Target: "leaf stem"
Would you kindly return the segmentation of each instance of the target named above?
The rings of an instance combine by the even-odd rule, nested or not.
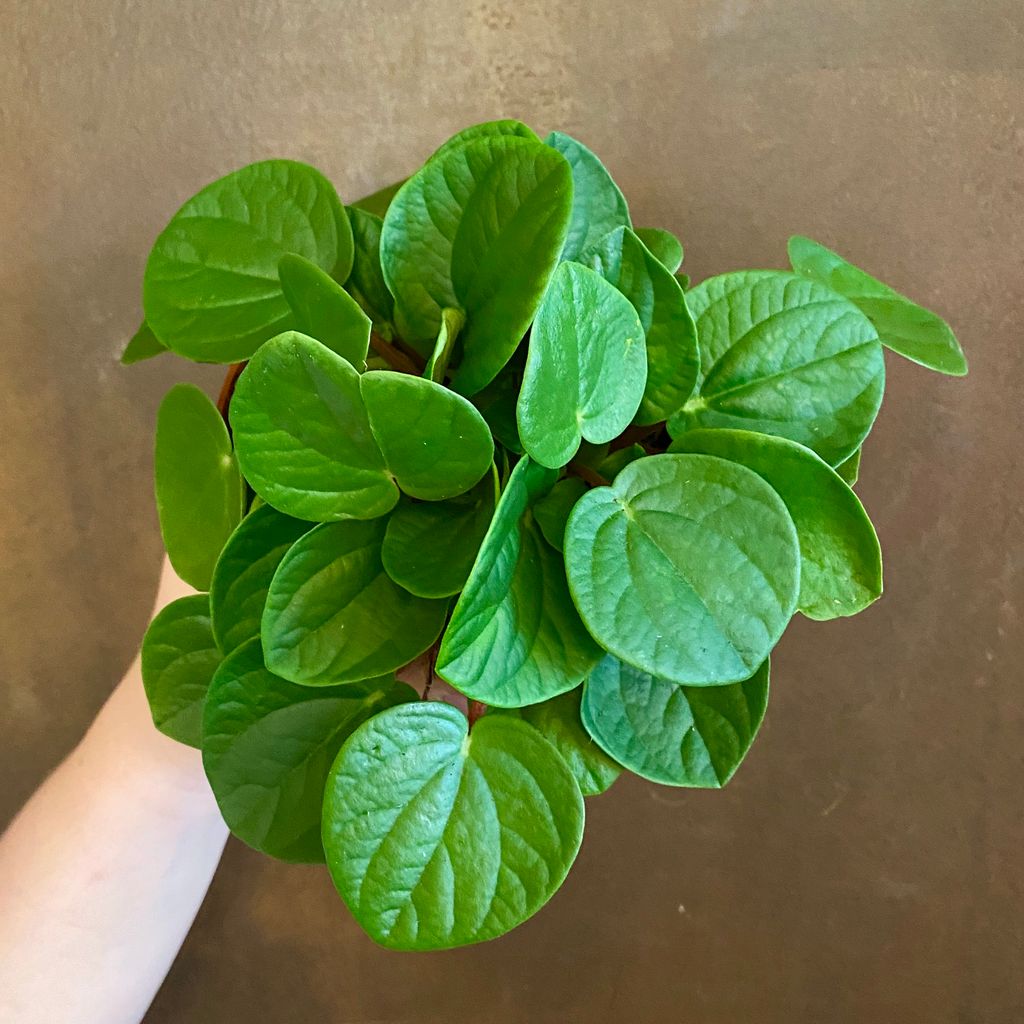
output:
[[[375,332],[371,332],[370,339],[370,345],[372,349],[395,369],[401,372],[419,376],[422,372],[423,366],[416,363],[413,358]]]
[[[486,710],[487,706],[483,703],[472,699],[468,699],[467,704],[467,713],[469,729],[472,729],[473,727]]]
[[[568,464],[567,468],[569,472],[581,478],[592,487],[609,486],[609,481],[596,471],[580,462],[573,460]]]
[[[216,403],[218,410],[230,430],[228,413],[231,399],[238,379],[247,364],[245,361],[231,364],[228,369]]]
[[[430,691],[434,680],[436,663],[438,650],[438,645],[435,643],[428,652],[426,662],[426,680],[421,699],[425,701],[429,699]]]
[[[614,451],[622,449],[636,443],[642,443],[646,439],[660,433],[666,426],[665,420],[654,424],[646,425],[631,425],[617,438],[612,442],[608,451]],[[647,449],[647,445],[642,445]]]

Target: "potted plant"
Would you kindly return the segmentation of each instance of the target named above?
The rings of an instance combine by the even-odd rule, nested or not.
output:
[[[122,357],[126,363],[170,350],[186,359],[230,364],[219,403],[180,383],[167,394],[157,415],[155,497],[170,562],[199,593],[171,604],[154,619],[142,645],[144,679],[156,727],[198,748],[225,821],[248,845],[288,861],[325,862],[343,900],[373,940],[395,949],[439,949],[495,938],[535,913],[561,885],[583,838],[584,798],[602,793],[624,769],[665,786],[723,787],[745,756],[765,715],[770,652],[797,611],[813,620],[855,615],[883,590],[879,545],[854,490],[862,445],[877,415],[884,385],[883,347],[937,371],[967,372],[962,351],[947,324],[812,240],[790,239],[791,270],[734,271],[692,285],[679,270],[684,250],[670,232],[633,226],[625,198],[593,152],[566,134],[541,140],[518,121],[473,126],[448,141],[409,179],[345,208],[323,174],[301,163],[270,160],[239,169],[189,198],[157,238],[143,279],[145,321]],[[467,712],[423,698],[394,674],[419,660],[424,698],[437,674],[469,701]]]

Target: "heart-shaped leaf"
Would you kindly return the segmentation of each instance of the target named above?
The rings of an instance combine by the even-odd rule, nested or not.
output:
[[[794,521],[799,539],[801,560],[799,610],[812,619],[823,620],[856,614],[879,597],[882,590],[881,552],[875,531],[859,499],[835,471],[809,449],[785,439],[739,430],[698,430],[683,434],[671,447],[671,451],[701,453],[737,462],[759,474],[780,495]]]
[[[685,787],[720,788],[729,781],[748,751],[764,717],[769,691],[769,662],[765,662],[749,680],[718,687],[687,687],[656,678],[609,655],[592,672],[585,685],[581,714],[587,730],[606,752],[634,773],[657,783]]]
[[[383,223],[382,217],[362,209],[350,207],[347,211],[353,234],[354,248],[352,269],[344,287],[370,318],[374,328],[389,341],[393,336],[394,301],[384,281],[380,260],[380,237]]]
[[[451,307],[463,310],[467,320],[460,337],[460,361],[452,376],[452,386],[464,395],[473,395],[494,378],[510,357],[532,321],[564,242],[572,196],[572,173],[563,157],[537,141],[512,135],[484,135],[433,158],[403,186],[389,208],[381,235],[381,257],[385,279],[395,299],[397,325],[403,338],[427,356],[440,329],[442,308]]]
[[[565,537],[565,559],[572,596],[589,631],[606,650],[639,668],[673,682],[694,685],[719,685],[747,679],[768,655],[795,611],[800,579],[799,545],[793,521],[779,495],[752,470],[712,456],[666,454],[636,460],[620,472],[611,486],[592,489],[577,503],[568,521]]]
[[[468,496],[444,502],[410,502],[399,505],[389,518],[382,549],[382,563],[390,578],[414,595],[427,598],[450,597],[463,589],[494,513],[497,479],[494,473],[485,475]]]
[[[548,494],[540,498],[533,507],[533,515],[545,539],[552,547],[561,552],[564,546],[565,527],[570,513],[575,504],[588,488],[579,477],[571,476],[557,482]]]
[[[789,258],[795,271],[832,289],[850,300],[859,307],[875,326],[882,342],[886,347],[912,361],[944,374],[959,376],[967,374],[967,363],[959,343],[949,325],[938,315],[918,305],[875,278],[844,260],[841,256],[808,238],[794,235],[789,242]]]
[[[488,714],[516,716],[536,728],[555,748],[569,767],[584,796],[597,795],[607,790],[621,774],[622,766],[605,752],[586,731],[581,720],[581,702],[582,688],[578,688],[546,701],[519,709],[494,709]]]
[[[177,599],[163,608],[152,621],[144,637],[141,652],[141,670],[144,687],[154,723],[158,730],[181,743],[198,748],[200,744],[202,711],[209,684],[221,660],[211,629],[208,595],[198,594]]]
[[[676,236],[664,229],[640,227],[635,229],[635,234],[655,257],[673,276],[682,264],[684,253],[682,244]]]
[[[328,772],[343,742],[364,720],[388,707],[417,698],[414,690],[390,676],[343,685],[312,688],[295,685],[266,670],[258,638],[243,644],[221,664],[210,686],[203,717],[202,746],[204,767],[222,816],[233,833],[253,848],[290,862],[323,862],[321,831],[323,796]]]
[[[520,439],[531,458],[545,466],[556,469],[569,463],[584,438],[595,443],[606,443],[619,435],[634,417],[644,392],[647,364],[642,327],[634,309],[623,295],[594,271],[573,262],[564,262],[555,270],[533,326],[517,414]]]
[[[664,420],[681,407],[691,394],[698,376],[700,363],[695,325],[679,283],[646,247],[637,235],[627,228],[618,228],[582,254],[579,260],[599,273],[631,302],[639,317],[646,338],[647,376],[643,399],[636,417],[636,423],[649,424]]]
[[[375,440],[360,392],[360,377],[350,363],[320,343],[296,332],[286,332],[260,347],[238,380],[229,411],[239,461],[246,479],[268,504],[292,516],[313,521],[330,521],[346,517],[373,518],[387,513],[398,500],[399,492]]]
[[[263,342],[295,325],[278,277],[278,263],[287,252],[302,256],[343,281],[351,269],[353,244],[350,226],[333,186],[314,168],[287,160],[271,160],[249,165],[210,184],[182,206],[158,238],[149,256],[144,279],[144,304],[147,322],[161,342],[180,354],[200,361],[229,362],[248,359]]]
[[[217,556],[243,514],[243,487],[228,431],[218,410],[200,389],[190,384],[177,384],[167,393],[158,411],[154,464],[156,501],[162,535],[171,564],[182,579],[198,590],[208,590]]]
[[[295,317],[295,325],[299,331],[316,339],[347,360],[356,368],[363,368],[368,351],[371,321],[359,305],[335,280],[313,263],[298,255],[286,254],[281,260],[278,267],[281,286]]]
[[[537,702],[578,686],[601,654],[582,624],[569,596],[562,559],[544,540],[528,512],[532,503],[551,488],[558,474],[523,458],[512,472],[465,588],[455,607],[439,651],[437,673],[467,696],[498,707],[515,707]]]
[[[266,667],[287,680],[309,686],[320,686],[381,676],[411,662],[434,642],[443,627],[448,601],[417,598],[391,580],[383,568],[380,554],[387,523],[379,519],[370,521],[351,520],[320,525],[298,540],[287,552],[273,577],[261,626]]]
[[[484,137],[511,136],[523,138],[535,141],[540,141],[537,135],[526,125],[518,120],[510,119],[499,119],[476,124],[460,131],[445,142],[431,155],[430,160],[436,159],[465,144]]]
[[[311,523],[288,516],[264,504],[251,511],[231,535],[217,561],[210,590],[210,606],[213,634],[221,651],[226,655],[260,633],[262,617],[271,580],[281,560],[293,543],[311,529]]]
[[[155,335],[144,320],[127,344],[120,358],[121,365],[131,365],[167,352],[167,348]]]
[[[742,271],[708,279],[685,294],[699,331],[702,377],[698,391],[668,423],[673,437],[695,427],[732,427],[787,437],[813,449],[832,466],[844,461],[860,444],[872,426],[884,389],[884,361],[876,329],[855,305],[823,285],[792,274],[773,271]]]
[[[360,388],[373,433],[389,471],[406,495],[426,500],[442,500],[463,493],[473,487],[490,468],[494,454],[493,439],[484,419],[467,399],[432,381],[390,371],[372,371],[360,379]]]
[[[573,195],[571,219],[562,254],[563,259],[572,260],[618,226],[631,226],[627,203],[622,193],[598,157],[584,145],[570,136],[558,131],[551,133],[544,142],[564,156],[571,167],[573,184]]]
[[[527,724],[500,716],[484,716],[468,734],[465,716],[440,702],[418,702],[389,709],[366,722],[346,741],[328,777],[323,816],[323,842],[333,882],[354,916],[375,941],[392,949],[417,950],[450,948],[498,937],[536,913],[561,885],[579,849],[584,823],[583,797],[567,766],[549,742]]]

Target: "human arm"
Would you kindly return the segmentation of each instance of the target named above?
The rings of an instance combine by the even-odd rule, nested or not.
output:
[[[137,657],[77,747],[36,792],[0,839],[0,1020],[14,1024],[134,1024],[141,1020],[173,961],[209,886],[228,835],[203,774],[200,753],[158,733],[151,722]],[[155,608],[190,592],[165,562]]]

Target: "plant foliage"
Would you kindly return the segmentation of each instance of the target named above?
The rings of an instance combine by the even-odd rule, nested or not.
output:
[[[168,351],[197,361],[232,363],[219,408],[190,384],[172,387],[158,413],[155,471],[160,524],[173,567],[201,593],[172,603],[153,620],[142,645],[143,678],[157,729],[200,749],[213,791],[231,831],[257,849],[289,861],[325,861],[343,902],[375,941],[398,950],[439,949],[495,938],[532,916],[560,887],[583,838],[584,797],[604,792],[623,770],[668,786],[717,788],[727,784],[751,746],[768,705],[769,656],[796,612],[819,621],[858,613],[882,594],[879,540],[855,492],[863,444],[881,406],[885,348],[942,373],[963,375],[967,364],[948,324],[824,247],[801,236],[790,240],[791,269],[728,272],[690,286],[678,237],[665,229],[633,227],[625,197],[594,152],[562,132],[542,139],[518,121],[481,123],[449,139],[410,177],[346,208],[322,173],[300,163],[272,159],[231,173],[188,199],[156,240],[145,271],[143,323],[122,356],[127,364]],[[435,673],[468,698],[468,713],[419,696],[394,675],[420,659],[426,697]]]

